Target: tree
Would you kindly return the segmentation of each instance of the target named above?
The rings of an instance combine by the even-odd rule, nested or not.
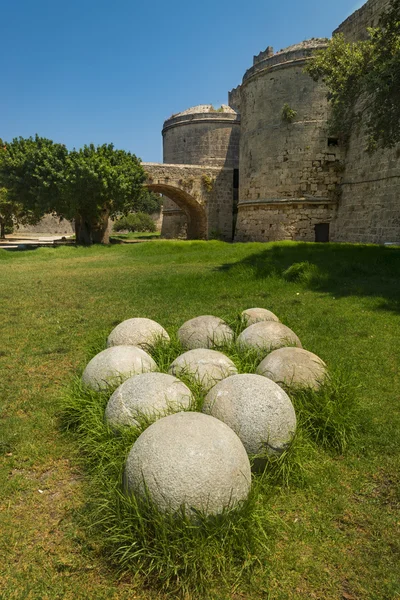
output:
[[[66,179],[64,186],[63,201],[65,205],[64,214],[69,218],[75,218],[76,238],[82,243],[86,244],[95,243],[109,243],[108,221],[110,217],[114,217],[121,213],[125,214],[135,209],[136,202],[142,192],[142,184],[145,179],[145,173],[138,159],[131,153],[121,150],[115,150],[112,144],[96,147],[92,144],[79,150],[73,150],[69,155],[67,160]]]
[[[6,233],[11,233],[16,225],[16,227],[23,224],[33,224],[37,223],[37,217],[32,213],[25,211],[23,205],[14,201],[10,200],[7,189],[5,188],[0,188],[0,238],[5,238]]]
[[[123,213],[127,213],[135,209],[135,204],[142,192],[142,183],[146,177],[139,160],[131,153],[121,150],[115,150],[111,143],[96,147],[92,144],[81,149],[68,152],[64,145],[56,144],[50,140],[37,136],[33,138],[16,138],[10,143],[0,143],[3,148],[0,152],[0,185],[8,189],[9,199],[22,205],[25,210],[38,220],[46,213],[53,213],[67,219],[74,219],[77,244],[109,243],[108,226],[108,218]]]
[[[162,196],[151,191],[147,189],[143,188],[142,192],[135,203],[135,207],[134,212],[140,212],[144,213],[151,214],[159,212],[162,205]]]
[[[400,0],[392,0],[387,10],[381,16],[378,27],[369,29],[369,40],[347,43],[342,33],[334,36],[326,49],[319,51],[306,67],[307,71],[315,81],[321,80],[327,85],[332,109],[331,128],[345,140],[349,137],[352,128],[358,123],[364,123],[368,136],[368,147],[371,151],[379,148],[391,148],[400,141]]]

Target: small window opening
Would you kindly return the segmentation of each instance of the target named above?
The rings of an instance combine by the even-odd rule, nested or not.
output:
[[[235,189],[239,188],[239,169],[234,169],[233,172],[233,188]]]
[[[328,138],[328,146],[339,146],[339,139],[336,137],[332,137]]]

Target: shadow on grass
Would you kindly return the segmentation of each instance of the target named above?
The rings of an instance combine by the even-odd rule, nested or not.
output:
[[[255,278],[265,278],[271,276],[280,277],[285,280],[295,282],[311,290],[329,293],[337,298],[346,296],[375,297],[382,300],[376,307],[377,310],[386,310],[400,313],[400,247],[390,247],[366,245],[293,243],[270,244],[263,250],[247,257],[241,261],[220,266],[218,270],[234,272],[247,267],[253,271]]]

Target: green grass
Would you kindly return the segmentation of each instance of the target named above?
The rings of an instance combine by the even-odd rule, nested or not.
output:
[[[400,328],[400,248],[296,243],[230,245],[219,242],[149,242],[145,244],[115,245],[108,248],[46,248],[22,252],[0,252],[1,393],[0,466],[0,553],[4,557],[0,569],[0,595],[1,599],[44,598],[165,598],[169,588],[174,598],[186,589],[209,587],[208,599],[319,598],[395,599],[400,596],[399,548]],[[69,415],[70,432],[65,432],[66,413],[62,413],[62,397],[73,379],[119,321],[134,316],[146,316],[157,320],[173,334],[186,319],[202,314],[215,314],[237,325],[237,314],[253,305],[269,308],[298,334],[305,347],[319,355],[336,375],[331,389],[314,394],[293,395],[300,425],[299,434],[289,452],[269,465],[267,476],[257,477],[251,503],[240,519],[225,520],[193,530],[184,522],[179,526],[141,510],[135,521],[137,506],[126,504],[115,482],[123,463],[123,454],[135,438],[112,438],[101,423],[104,399],[95,398],[89,436],[80,429],[83,416],[79,407]],[[150,574],[144,555],[133,568],[131,548],[125,556],[119,549],[128,546],[133,536],[142,549],[154,549],[156,569]],[[120,532],[114,510],[117,504],[132,529]],[[162,552],[167,546],[170,560],[161,571]],[[249,356],[241,370],[251,371],[255,361]],[[163,369],[177,350],[173,343],[171,353],[162,359]],[[295,263],[308,263],[311,267],[293,267],[291,276],[288,271]],[[196,590],[185,598],[200,598]],[[104,537],[104,525],[111,533]]]
[[[112,240],[130,241],[131,240],[147,240],[156,239],[160,238],[160,232],[144,232],[118,233],[114,232],[111,236]]]

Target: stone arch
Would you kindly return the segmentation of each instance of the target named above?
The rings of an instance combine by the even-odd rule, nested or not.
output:
[[[144,185],[151,191],[163,194],[169,198],[186,213],[188,222],[187,235],[187,240],[202,239],[207,239],[207,218],[205,209],[194,197],[187,192],[177,187],[161,183],[150,183]]]

